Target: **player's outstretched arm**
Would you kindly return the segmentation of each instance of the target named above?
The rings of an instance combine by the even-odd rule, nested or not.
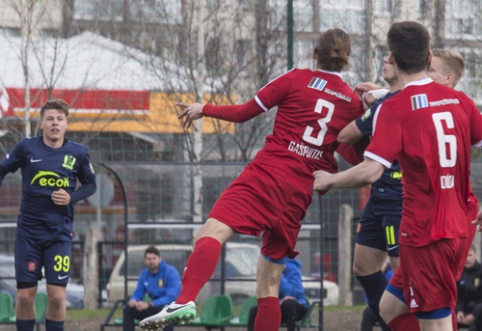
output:
[[[327,191],[332,188],[356,188],[365,186],[374,182],[380,178],[384,170],[384,166],[381,164],[369,158],[365,158],[363,162],[345,171],[333,174],[323,171],[317,171],[313,173],[314,179],[314,190],[319,191]]]
[[[175,103],[183,109],[182,113],[177,117],[183,121],[183,126],[187,128],[193,123],[191,122],[204,116],[232,122],[241,123],[254,118],[265,111],[258,104],[254,98],[242,105],[221,105],[217,106],[208,104],[205,105],[197,103],[192,104],[180,103]]]

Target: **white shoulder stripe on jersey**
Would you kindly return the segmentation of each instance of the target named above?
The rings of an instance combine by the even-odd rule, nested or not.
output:
[[[382,104],[380,104],[375,111],[375,113],[372,124],[372,136],[375,132],[376,124],[379,112],[380,112],[380,107],[381,109]]]
[[[392,163],[381,157],[371,152],[367,151],[365,151],[363,155],[366,157],[371,159],[381,164],[387,168],[390,168],[392,165]]]
[[[256,103],[266,112],[266,111],[270,111],[269,110],[262,102],[256,94],[255,99]]]
[[[272,82],[285,75],[286,75],[295,70],[295,68],[293,68],[288,71],[282,74],[281,74],[273,79],[263,86],[260,90],[264,89],[264,88]]]
[[[481,148],[482,146],[482,140],[480,141],[474,145],[474,147],[479,148]]]

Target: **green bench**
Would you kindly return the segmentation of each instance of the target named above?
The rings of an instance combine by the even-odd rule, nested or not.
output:
[[[16,322],[13,300],[12,296],[8,293],[2,292],[0,295],[0,324],[15,324]],[[48,304],[48,299],[46,293],[37,293],[34,302],[36,314],[36,330],[40,331],[40,325],[44,323],[45,319],[45,316]]]

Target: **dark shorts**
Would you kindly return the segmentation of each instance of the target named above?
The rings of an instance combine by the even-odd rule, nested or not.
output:
[[[387,251],[389,256],[394,257],[399,257],[398,238],[399,230],[402,214],[402,202],[382,201],[378,199],[370,198],[362,214],[357,228],[356,241],[357,244],[378,249],[383,251]]]
[[[27,238],[22,236],[16,235],[15,246],[15,258],[16,282],[36,282],[42,279],[42,267],[44,267],[45,278],[48,284],[54,284],[65,285],[68,283],[71,265],[72,245],[71,241],[51,241]]]
[[[210,212],[209,216],[227,225],[238,233],[253,235],[259,235],[263,232],[261,254],[274,260],[280,260],[285,257],[294,258],[298,253],[295,249],[297,239],[306,210],[311,202],[313,193],[311,180],[311,185],[304,183],[280,169],[251,163],[243,171],[222,194]]]

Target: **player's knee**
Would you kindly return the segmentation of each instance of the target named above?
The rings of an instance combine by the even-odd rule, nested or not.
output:
[[[278,282],[273,278],[269,281],[265,278],[264,281],[258,281],[256,287],[256,294],[258,298],[269,297],[278,297],[279,291],[279,280]]]
[[[211,237],[217,240],[222,244],[234,234],[234,231],[228,226],[221,222],[217,220],[212,218],[208,218],[207,222],[201,227],[194,237],[194,244],[203,237]]]
[[[60,293],[56,293],[54,294],[49,296],[48,301],[49,309],[57,311],[60,311],[64,309],[65,307],[65,296]]]
[[[363,265],[357,264],[355,263],[353,266],[353,272],[355,276],[363,276],[367,275],[367,271],[365,267]]]
[[[16,301],[18,306],[23,309],[26,308],[31,307],[35,304],[34,303],[35,296],[33,296],[28,293],[22,292],[18,292],[20,293],[17,293]]]

